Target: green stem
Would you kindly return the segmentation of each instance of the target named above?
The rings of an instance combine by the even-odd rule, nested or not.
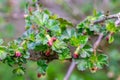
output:
[[[78,46],[75,51],[75,53],[78,53],[81,47],[79,46]]]
[[[50,35],[46,34],[47,39],[50,40],[51,39]]]

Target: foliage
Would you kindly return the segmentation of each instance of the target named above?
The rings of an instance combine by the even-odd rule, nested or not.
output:
[[[98,70],[103,68],[105,66],[103,65],[108,65],[108,56],[102,53],[97,52],[97,55],[94,54],[94,49],[93,51],[92,43],[88,39],[97,34],[103,33],[104,35],[104,37],[109,37],[109,41],[107,42],[111,43],[115,40],[114,39],[111,33],[115,33],[119,32],[119,28],[115,26],[114,22],[113,20],[109,20],[103,23],[99,24],[94,24],[94,21],[105,17],[106,16],[102,13],[97,12],[95,11],[93,16],[89,16],[75,27],[74,27],[72,23],[62,18],[60,18],[54,14],[49,11],[50,10],[40,8],[34,9],[34,7],[27,6],[26,9],[25,19],[26,23],[26,30],[21,37],[20,37],[16,40],[9,42],[7,46],[4,46],[2,45],[3,41],[4,40],[0,39],[0,59],[3,63],[7,63],[10,66],[16,68],[12,71],[18,75],[23,75],[25,71],[24,64],[26,64],[29,59],[38,61],[37,62],[38,67],[38,71],[42,74],[45,74],[47,67],[49,62],[56,58],[60,60],[71,60],[76,61],[78,69],[83,71],[84,70],[88,69],[92,72],[96,72]],[[71,52],[71,50],[70,46],[76,48],[75,50],[74,48],[74,53]],[[19,55],[21,56],[16,56],[17,53],[21,54]],[[36,55],[34,54],[38,55],[33,58],[32,56]],[[73,56],[77,54],[78,56],[75,57]],[[53,57],[52,59],[50,58]]]

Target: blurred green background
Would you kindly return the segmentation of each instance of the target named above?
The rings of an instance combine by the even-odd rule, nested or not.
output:
[[[87,16],[90,15],[92,15],[92,11],[95,9],[96,9],[105,13],[110,10],[110,14],[112,14],[120,12],[120,0],[40,0],[41,4],[43,4],[44,7],[47,8],[54,13],[58,14],[59,16],[71,21],[72,22],[75,24],[79,23],[82,20]],[[23,19],[24,12],[25,0],[0,0],[0,38],[2,38],[4,39],[6,43],[19,37],[20,37],[25,30],[24,28],[25,24],[24,17]],[[75,69],[70,78],[70,80],[120,80],[120,35],[119,37],[120,34],[116,34],[114,35],[115,39],[115,42],[110,45],[106,44],[105,40],[104,39],[100,46],[100,47],[104,52],[106,54],[109,56],[109,65],[103,69],[98,71],[97,73],[91,73],[88,71],[79,71],[76,69]],[[61,61],[57,61],[57,60],[50,63],[49,62],[49,66],[47,70],[47,74],[41,77],[42,78],[37,78],[37,67],[36,62],[30,61],[27,63],[26,68],[27,69],[25,75],[23,76],[16,76],[16,75],[12,73],[12,68],[7,65],[0,62],[0,80],[63,80],[63,78],[65,75],[70,63],[69,62]]]

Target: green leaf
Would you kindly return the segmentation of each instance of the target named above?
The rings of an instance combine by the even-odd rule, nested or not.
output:
[[[114,41],[114,37],[112,36],[110,36],[109,39],[109,43],[112,43]]]
[[[60,18],[56,19],[60,22],[60,27],[62,30],[66,29],[67,26],[72,26],[74,25],[70,22],[69,22],[66,20],[62,18]]]
[[[94,26],[90,26],[90,31],[100,32],[100,30],[101,26],[97,25],[92,25]]]
[[[57,19],[59,17],[57,16],[59,15],[55,14],[51,16],[50,15],[50,19]]]
[[[84,45],[83,46],[87,43],[88,39],[88,36],[84,36],[80,35],[82,36],[76,37],[73,36],[70,41],[71,45],[76,46],[76,47],[80,45]]]
[[[62,41],[57,40],[53,43],[52,50],[53,50],[59,53],[62,53],[62,49],[66,49],[67,46],[66,43],[65,43]]]
[[[48,23],[46,24],[46,28],[47,28],[52,31],[55,32],[61,33],[61,30],[59,26],[59,22],[56,20],[49,19]]]
[[[89,52],[93,52],[93,49],[91,45],[86,45],[82,48],[86,51]]]
[[[63,33],[61,37],[62,40],[67,39],[67,40],[71,38],[73,36],[75,36],[76,38],[77,34],[74,28],[67,28]]]
[[[69,36],[71,37],[74,36],[76,37],[77,35],[76,30],[73,28],[67,28],[68,37]]]
[[[98,62],[97,60],[97,67],[102,68],[104,64],[105,65],[108,65],[108,56],[104,54],[100,54],[97,58]]]
[[[40,66],[46,66],[47,65],[45,60],[39,60],[38,62],[37,60],[37,65]]]
[[[38,11],[34,11],[36,12],[33,12],[33,16],[31,17],[31,21],[35,22],[36,24],[40,26],[44,26],[44,24],[46,24],[49,18],[49,17],[46,13]]]
[[[30,57],[30,53],[27,51],[24,55],[23,57],[27,59]]]
[[[89,51],[88,53],[85,49],[81,49],[80,54],[81,57],[83,58],[90,57]]]
[[[24,75],[24,70],[21,68],[16,68],[18,69],[14,69],[13,72],[14,73],[21,76],[22,75]]]
[[[83,45],[87,43],[88,39],[88,36],[80,36],[78,37],[80,44],[82,44]]]
[[[35,35],[36,34],[32,33],[29,35],[29,39],[33,41],[35,40]]]
[[[2,50],[0,50],[0,60],[2,60],[6,58],[7,54],[8,53]]]
[[[34,42],[31,42],[27,44],[28,49],[30,50],[34,50],[36,45],[35,44]]]
[[[78,64],[77,65],[78,70],[79,70],[83,71],[87,69],[88,65],[87,67],[87,61],[83,60],[80,60]]]
[[[104,54],[100,54],[97,59],[98,59],[98,61],[102,63],[107,64],[108,56]]]
[[[39,43],[44,45],[45,44],[46,44],[48,40],[47,39],[45,34],[44,33],[40,33],[36,35],[36,42],[40,42]]]
[[[117,28],[116,28],[114,23],[112,22],[110,22],[106,24],[106,29],[111,32],[116,32],[117,30]]]
[[[92,63],[96,63],[97,59],[97,56],[96,56],[92,54],[89,58],[89,61]]]
[[[78,24],[77,27],[78,28],[85,28],[86,26],[84,22],[82,22]]]
[[[38,70],[41,74],[45,74],[47,67],[46,61],[44,60],[40,60],[38,61],[37,62],[38,66]]]
[[[65,30],[61,36],[60,39],[63,40],[68,40],[70,37],[67,32],[67,30]]]
[[[49,47],[46,45],[40,44],[39,46],[36,42],[36,46],[34,50],[37,51],[44,51]]]
[[[71,58],[70,51],[67,47],[66,49],[63,49],[61,54],[59,54],[59,59],[63,60],[66,59]]]

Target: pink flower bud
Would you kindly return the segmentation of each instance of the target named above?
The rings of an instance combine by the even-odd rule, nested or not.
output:
[[[107,41],[109,41],[109,37],[107,35],[106,40]]]
[[[75,53],[73,54],[73,58],[77,59],[79,56],[79,54]]]
[[[56,37],[52,37],[53,42],[56,41],[57,38]]]
[[[45,54],[47,56],[49,56],[51,52],[50,50],[47,50]]]
[[[15,54],[16,57],[20,57],[21,55],[22,54],[18,51],[16,51]]]
[[[49,45],[47,46],[52,46],[53,42],[52,40],[48,40],[47,44]]]

